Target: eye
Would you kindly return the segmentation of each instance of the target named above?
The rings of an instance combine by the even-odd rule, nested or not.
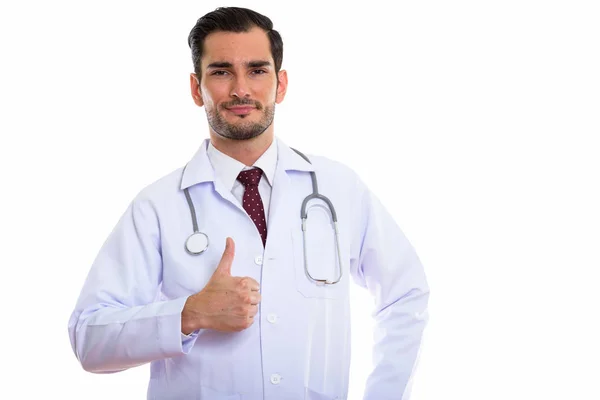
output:
[[[229,72],[221,70],[217,70],[210,74],[213,76],[224,76]]]
[[[257,75],[260,75],[268,73],[267,72],[267,71],[263,69],[257,69],[259,70],[254,70],[251,72]]]

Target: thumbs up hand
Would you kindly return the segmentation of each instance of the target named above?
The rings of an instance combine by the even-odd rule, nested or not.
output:
[[[210,329],[227,332],[241,331],[252,325],[261,299],[258,282],[250,277],[237,277],[231,276],[231,267],[235,252],[235,244],[232,238],[227,237],[223,255],[217,267],[210,280],[202,290],[187,299],[182,312],[182,333],[188,334],[198,329]]]

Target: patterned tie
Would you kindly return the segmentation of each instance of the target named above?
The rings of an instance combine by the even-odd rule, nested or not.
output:
[[[262,176],[263,172],[260,168],[255,168],[249,170],[241,171],[237,178],[245,187],[243,198],[243,207],[254,222],[261,236],[264,247],[266,243],[267,233],[267,229],[263,204],[258,188],[259,182]]]

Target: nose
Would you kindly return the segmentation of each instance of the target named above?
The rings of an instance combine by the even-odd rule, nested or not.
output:
[[[229,96],[240,98],[246,97],[250,97],[250,89],[246,78],[243,74],[237,76],[233,81],[233,85]]]

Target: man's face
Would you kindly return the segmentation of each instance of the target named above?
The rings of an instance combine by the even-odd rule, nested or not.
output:
[[[273,122],[275,105],[283,100],[287,85],[287,76],[285,71],[279,71],[279,86],[270,49],[270,44],[266,32],[259,28],[254,28],[248,32],[239,33],[227,32],[213,32],[205,38],[203,56],[201,62],[201,74],[199,86],[196,75],[191,76],[192,95],[197,105],[205,107],[209,125],[216,134],[229,139],[238,140],[246,140],[261,135]]]

